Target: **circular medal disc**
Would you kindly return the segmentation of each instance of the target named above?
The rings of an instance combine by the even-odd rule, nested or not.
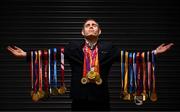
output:
[[[36,102],[39,100],[39,97],[37,93],[33,93],[32,98],[33,101]]]
[[[141,94],[143,97],[143,101],[146,101],[148,97],[149,96],[145,93],[141,93]]]
[[[83,84],[86,84],[88,81],[86,77],[83,77],[81,80],[82,85]]]
[[[128,93],[124,95],[123,100],[130,100],[130,94]]]
[[[142,105],[143,103],[143,96],[134,96],[134,101],[136,105]]]
[[[64,94],[66,91],[66,87],[64,86],[60,87],[58,90],[59,94]]]
[[[58,95],[58,89],[56,88],[52,88],[52,93],[51,94],[55,96]]]
[[[157,94],[153,93],[152,92],[150,99],[152,99],[150,100],[154,102],[157,101]]]
[[[37,93],[39,97],[39,99],[43,98],[45,93],[43,92],[45,91],[38,91]]]
[[[100,79],[96,81],[97,86],[98,85],[101,85],[102,83],[102,79],[100,77]]]
[[[92,80],[93,79],[95,79],[96,75],[97,74],[93,71],[89,71],[87,75],[88,78]]]
[[[97,81],[100,80],[100,75],[97,71],[96,74],[95,80]]]

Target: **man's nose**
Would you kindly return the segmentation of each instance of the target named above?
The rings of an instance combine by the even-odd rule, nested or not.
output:
[[[91,24],[89,28],[92,29],[93,29],[93,26]]]

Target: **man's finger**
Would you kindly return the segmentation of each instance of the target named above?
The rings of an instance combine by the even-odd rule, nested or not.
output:
[[[165,43],[164,43],[159,46],[160,47],[161,47],[165,45]]]
[[[7,47],[8,50],[12,52],[16,52],[15,51],[12,47]]]
[[[19,47],[15,46],[13,47],[16,49],[21,49]]]
[[[175,44],[171,43],[169,44],[165,47],[168,49],[172,48],[170,47],[174,45]]]

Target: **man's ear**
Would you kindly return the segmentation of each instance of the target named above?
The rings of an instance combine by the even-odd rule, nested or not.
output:
[[[84,35],[84,30],[82,29],[81,33],[84,37],[85,33]]]
[[[99,36],[101,33],[101,29],[99,29]]]

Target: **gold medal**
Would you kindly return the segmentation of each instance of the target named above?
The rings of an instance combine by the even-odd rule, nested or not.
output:
[[[97,81],[101,79],[100,76],[98,72],[96,72],[96,75],[95,80]]]
[[[101,85],[102,83],[102,79],[100,77],[100,79],[95,81],[95,82],[97,85]]]
[[[39,97],[37,93],[33,93],[32,98],[33,101],[36,102],[39,100]]]
[[[95,79],[96,75],[97,74],[93,71],[89,71],[87,75],[87,77],[91,80]]]
[[[88,83],[88,79],[85,77],[84,76],[81,80],[82,85],[83,84],[87,84]]]
[[[61,94],[61,95],[65,93],[66,91],[66,87],[64,85],[62,86],[58,89],[59,94]]]
[[[55,96],[58,95],[58,88],[52,88],[52,93],[51,94]]]
[[[143,97],[143,101],[146,101],[148,97],[149,96],[145,93],[141,93],[141,94]]]
[[[38,91],[37,94],[39,97],[39,99],[42,99],[43,98],[45,93],[43,92],[45,91]]]
[[[131,99],[131,95],[128,93],[126,93],[123,98],[123,100],[130,100]]]

